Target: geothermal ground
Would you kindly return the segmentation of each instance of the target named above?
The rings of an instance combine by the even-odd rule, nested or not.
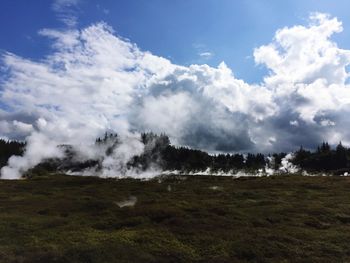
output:
[[[132,179],[102,179],[91,177],[57,175],[35,176],[31,179],[11,181],[0,180],[0,262],[182,262],[350,262],[349,242],[350,238],[350,177],[324,177],[278,176],[255,178],[241,178],[205,176],[170,176],[144,181]]]

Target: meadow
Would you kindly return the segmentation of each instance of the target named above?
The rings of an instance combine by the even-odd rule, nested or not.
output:
[[[294,175],[248,178],[239,178],[212,176],[164,176],[145,181],[133,179],[103,179],[95,177],[68,176],[61,174],[46,174],[22,180],[0,180],[0,262],[182,262],[350,262],[350,178],[334,176],[330,177],[309,177]]]

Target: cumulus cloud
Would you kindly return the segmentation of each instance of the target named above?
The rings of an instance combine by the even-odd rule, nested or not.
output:
[[[302,119],[309,122],[313,122],[315,117],[319,112],[327,110],[336,110],[350,103],[350,96],[348,88],[345,84],[348,77],[348,73],[345,67],[349,65],[350,57],[350,51],[339,48],[330,38],[335,33],[341,32],[343,29],[340,21],[325,14],[315,13],[310,16],[310,23],[307,27],[303,26],[296,26],[289,28],[284,28],[277,31],[274,40],[271,44],[259,47],[254,52],[255,61],[268,67],[270,74],[264,78],[266,86],[274,90],[277,95],[283,96],[293,95],[295,107]]]
[[[40,34],[51,39],[53,52],[42,60],[36,61],[24,58],[11,53],[3,53],[2,60],[5,69],[1,83],[0,105],[4,105],[1,115],[1,137],[30,139],[38,133],[56,144],[73,143],[82,145],[93,140],[107,130],[112,130],[125,135],[135,132],[145,131],[164,132],[170,136],[173,143],[213,151],[292,151],[301,144],[307,147],[313,147],[323,139],[336,143],[341,139],[347,145],[350,141],[348,114],[350,110],[350,93],[346,68],[350,61],[350,51],[339,48],[331,38],[333,34],[343,31],[341,22],[327,15],[315,13],[310,16],[309,24],[283,28],[277,31],[272,42],[254,50],[255,62],[267,66],[269,72],[261,84],[249,84],[235,76],[223,61],[218,67],[199,65],[182,66],[174,64],[169,60],[142,50],[128,40],[116,35],[112,28],[104,23],[97,23],[81,30],[71,28],[66,30],[42,29]],[[135,146],[136,152],[142,149]]]

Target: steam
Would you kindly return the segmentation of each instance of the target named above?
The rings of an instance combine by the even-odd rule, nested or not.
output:
[[[273,168],[276,166],[275,161],[276,161],[274,157],[272,156],[268,156],[267,158],[267,162],[265,166],[265,172],[268,176],[272,175],[276,173],[276,170]]]
[[[137,197],[133,196],[131,196],[127,199],[122,201],[116,202],[114,203],[121,208],[126,207],[131,207],[135,205],[137,201]]]
[[[93,176],[97,176],[103,178],[124,178],[128,177],[145,179],[146,178],[152,178],[162,173],[156,162],[150,163],[148,169],[142,169],[142,167],[128,165],[134,156],[139,156],[147,151],[147,148],[152,148],[152,141],[148,144],[145,145],[141,140],[140,134],[136,133],[129,133],[122,136],[111,135],[104,143],[90,145],[90,146],[75,152],[75,160],[82,162],[87,161],[91,158],[99,161],[99,165],[81,170],[77,171],[64,171],[68,174],[72,175]],[[90,154],[83,156],[85,151],[90,152]]]
[[[293,174],[299,172],[300,170],[297,166],[292,163],[291,161],[294,157],[293,153],[288,153],[281,161],[281,168],[280,166],[279,170],[285,173],[289,173]]]
[[[294,157],[294,153],[288,153],[283,159],[282,157],[281,163],[277,169],[273,168],[276,167],[275,158],[271,156],[266,156],[266,164],[263,169],[259,169],[255,171],[233,170],[226,171],[220,170],[213,170],[209,168],[205,170],[201,171],[163,171],[162,174],[169,175],[196,175],[219,176],[227,176],[235,178],[246,177],[257,177],[277,175],[290,174],[294,174],[299,173],[302,175],[307,176],[312,175],[305,172],[307,171],[302,171],[299,167],[293,164],[292,161]],[[347,176],[349,174],[347,173],[343,175],[343,176]]]
[[[21,178],[22,174],[31,168],[38,164],[43,160],[47,158],[62,158],[63,154],[61,150],[57,147],[57,143],[51,140],[44,135],[40,133],[34,132],[27,139],[27,144],[24,155],[23,157],[19,156],[13,156],[9,158],[8,165],[1,169],[1,179],[17,179]]]
[[[130,176],[134,173],[137,174],[137,172],[129,170],[126,165],[128,161],[130,161],[132,157],[138,155],[142,154],[144,150],[144,145],[140,140],[138,136],[138,138],[133,134],[131,134],[126,137],[122,138],[120,145],[113,149],[111,154],[105,157],[102,162],[102,171],[100,175],[103,177],[117,177],[121,175]]]
[[[60,142],[46,136],[44,132],[33,132],[27,139],[27,145],[23,156],[12,156],[9,160],[7,165],[1,169],[1,179],[20,179],[26,171],[45,161],[52,163],[62,163],[63,167],[59,166],[61,171],[71,175],[98,176],[104,178],[123,178],[127,177],[140,178],[151,178],[161,173],[156,163],[150,165],[146,170],[136,166],[130,166],[129,163],[133,157],[141,155],[145,152],[145,148],[152,149],[152,141],[145,145],[141,140],[140,134],[128,132],[118,136],[112,134],[101,143],[97,143],[93,142],[76,144],[60,144]],[[75,171],[67,170],[66,165],[76,166],[83,162],[95,162],[95,165],[90,165],[86,168]]]

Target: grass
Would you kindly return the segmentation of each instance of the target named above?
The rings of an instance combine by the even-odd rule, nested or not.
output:
[[[173,176],[147,181],[128,179],[119,180],[69,176],[57,175],[38,176],[27,180],[11,181],[0,181],[0,262],[182,262],[350,262],[349,242],[350,238],[350,177],[317,177],[285,176],[233,179],[229,177],[194,176]],[[137,197],[136,205],[119,208],[118,203],[131,197]]]

